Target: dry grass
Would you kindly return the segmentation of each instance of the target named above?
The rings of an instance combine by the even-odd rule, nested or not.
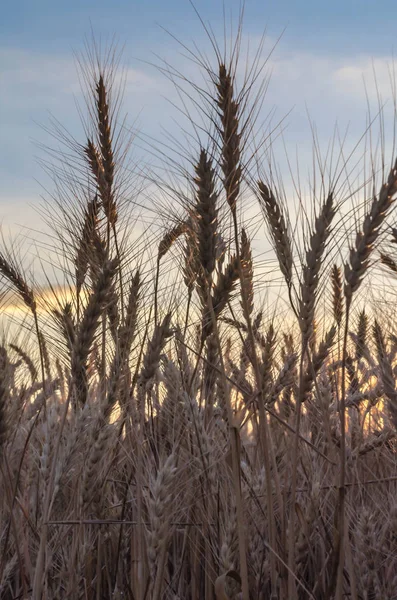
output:
[[[334,229],[345,219],[335,177],[323,191],[301,251],[290,231],[287,207],[278,202],[284,191],[272,189],[251,175],[248,138],[250,117],[256,115],[248,97],[259,71],[254,67],[239,91],[236,78],[238,41],[229,61],[218,52],[214,69],[203,63],[213,93],[203,92],[203,115],[209,120],[185,177],[192,197],[182,202],[184,213],[171,218],[161,238],[147,244],[126,236],[126,201],[120,190],[127,175],[122,162],[129,143],[123,149],[113,99],[118,99],[111,63],[92,60],[84,74],[90,95],[90,135],[84,145],[74,145],[78,167],[75,182],[71,171],[68,190],[77,190],[74,212],[66,215],[73,248],[63,259],[72,294],[49,312],[39,314],[37,293],[5,251],[0,256],[0,272],[6,288],[18,294],[33,317],[38,352],[5,339],[0,349],[0,596],[5,600],[100,599],[285,600],[316,599],[391,600],[397,598],[397,338],[391,321],[362,308],[358,292],[365,276],[370,283],[378,244],[397,195],[396,164],[372,198],[362,223],[357,219],[346,234],[350,255],[334,236]],[[258,287],[252,222],[243,218],[246,186],[253,190],[262,208],[286,291],[275,311],[266,311]],[[391,287],[396,263],[392,244],[381,251],[385,286]],[[334,258],[336,252],[345,264],[344,277]],[[288,318],[280,311],[289,302]]]

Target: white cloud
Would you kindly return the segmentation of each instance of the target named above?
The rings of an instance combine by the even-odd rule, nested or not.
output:
[[[367,105],[366,92],[371,103],[377,103],[377,96],[378,90],[384,101],[392,96],[392,89],[390,77],[390,70],[392,66],[391,57],[384,57],[373,59],[369,56],[360,55],[355,58],[336,58],[324,56],[316,56],[312,54],[299,54],[295,55],[291,52],[285,55],[281,52],[281,56],[271,61],[273,71],[272,86],[276,89],[275,93],[286,92],[289,102],[307,103],[310,108],[314,103],[323,113],[326,121],[329,108],[333,114],[336,109],[344,108],[339,116],[342,121],[357,114],[357,110],[366,110]]]
[[[52,105],[52,100],[66,97],[69,102],[72,95],[81,96],[77,62],[72,57],[58,56],[50,56],[43,54],[32,53],[16,48],[0,48],[0,55],[2,90],[1,102],[13,107],[17,101],[17,107],[26,108],[32,103],[41,105],[45,97]],[[139,69],[128,68],[125,72],[128,86],[135,85],[136,91],[140,92],[153,88],[154,79]]]
[[[378,99],[378,94],[383,101],[392,98],[395,85],[393,72],[395,68],[391,57],[377,58],[372,59],[366,55],[358,58],[354,62],[341,66],[334,71],[333,76],[333,80],[336,85],[343,86],[344,93],[356,99],[361,99],[367,94],[370,102],[377,103]]]

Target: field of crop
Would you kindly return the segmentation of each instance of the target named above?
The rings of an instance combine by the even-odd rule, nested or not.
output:
[[[169,67],[163,69],[181,92],[181,113],[187,99],[198,109],[185,148],[157,149],[164,167],[161,175],[144,168],[134,168],[129,154],[135,143],[123,118],[122,83],[116,53],[101,54],[95,44],[78,63],[88,103],[83,118],[86,137],[75,141],[55,123],[56,150],[49,150],[54,184],[47,214],[54,230],[46,293],[33,280],[14,248],[3,245],[0,252],[3,312],[18,306],[0,349],[0,595],[2,599],[65,600],[304,600],[397,600],[397,329],[395,320],[397,153],[387,157],[383,138],[390,132],[381,118],[380,144],[372,143],[373,128],[366,129],[369,141],[357,167],[336,136],[323,159],[313,139],[315,161],[310,179],[311,204],[303,200],[298,179],[294,203],[287,196],[271,148],[278,131],[261,132],[258,117],[266,89],[266,63],[259,52],[248,67],[240,59],[241,30],[228,52],[214,44],[213,61],[194,53],[206,83],[199,87]],[[158,193],[149,212],[140,192],[148,185]],[[267,263],[255,249],[257,241],[268,246]],[[53,265],[64,280],[53,282]],[[350,174],[358,167],[360,179]]]

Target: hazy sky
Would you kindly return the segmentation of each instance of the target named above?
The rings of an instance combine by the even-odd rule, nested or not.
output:
[[[35,157],[41,154],[31,140],[47,143],[49,139],[42,127],[48,125],[50,113],[78,136],[82,134],[74,101],[81,96],[72,52],[82,51],[84,38],[93,30],[95,37],[109,40],[114,34],[121,45],[125,44],[123,63],[128,70],[125,106],[131,123],[135,122],[142,132],[156,138],[161,138],[161,127],[172,128],[172,108],[163,100],[164,96],[173,98],[170,83],[154,68],[143,61],[156,62],[156,54],[181,67],[185,67],[178,45],[160,26],[173,33],[184,43],[196,42],[199,47],[209,47],[202,27],[188,0],[105,1],[71,0],[64,2],[36,0],[3,2],[0,24],[0,222],[16,231],[15,224],[36,227],[39,220],[30,206],[38,204],[42,184],[47,185],[47,178],[37,165]],[[269,64],[273,72],[265,110],[276,108],[279,119],[291,110],[285,122],[285,137],[292,149],[297,146],[301,155],[307,157],[312,145],[307,110],[318,127],[320,141],[325,147],[337,120],[342,130],[350,123],[348,139],[353,143],[365,129],[366,103],[363,80],[367,82],[370,101],[376,106],[376,90],[372,79],[375,70],[382,99],[390,98],[389,68],[392,61],[395,36],[395,3],[390,0],[335,0],[331,3],[323,0],[247,0],[244,35],[256,42],[266,26],[269,47],[285,30]],[[211,22],[214,31],[221,35],[223,30],[223,2],[216,0],[202,0],[195,3],[204,20]],[[239,2],[225,0],[226,20],[238,14]]]

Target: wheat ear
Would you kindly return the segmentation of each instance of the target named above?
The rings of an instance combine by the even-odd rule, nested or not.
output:
[[[333,295],[332,299],[333,301],[333,312],[334,318],[339,328],[340,327],[343,315],[343,290],[341,269],[337,265],[333,265],[332,269],[331,276]]]
[[[262,181],[258,181],[259,199],[265,215],[273,242],[280,269],[285,279],[288,289],[292,284],[293,255],[292,250],[291,240],[282,210],[273,193]]]
[[[108,300],[109,290],[118,265],[118,259],[113,259],[105,263],[102,271],[95,283],[94,288],[83,315],[76,334],[74,346],[72,350],[71,363],[71,377],[75,392],[75,402],[84,405],[87,397],[87,382],[86,377],[88,356],[91,350],[98,324]]]
[[[222,139],[221,162],[221,166],[224,176],[224,186],[226,193],[226,198],[232,212],[235,214],[236,210],[237,199],[239,194],[242,171],[240,160],[240,154],[241,134],[239,130],[239,103],[234,97],[234,84],[233,77],[231,73],[224,64],[220,64],[219,69],[217,85],[217,90],[218,94],[217,103],[220,109],[220,114],[221,124],[220,131]]]
[[[386,345],[382,329],[378,321],[376,319],[373,326],[373,333],[376,346],[382,383],[383,383],[384,390],[389,400],[388,407],[394,427],[397,429],[397,393],[395,383],[395,377],[393,372],[393,368],[386,349]]]
[[[31,376],[32,382],[33,383],[38,379],[38,373],[33,361],[29,355],[19,346],[15,344],[9,343],[9,347],[23,360],[27,367]]]
[[[196,202],[194,208],[194,215],[197,221],[197,241],[200,266],[209,282],[211,282],[211,277],[216,265],[217,245],[218,212],[217,205],[218,195],[215,188],[215,172],[212,166],[212,162],[203,148],[200,153],[199,161],[195,167],[195,178]]]
[[[218,319],[229,301],[239,279],[238,260],[236,256],[232,256],[225,270],[221,272],[213,291],[212,300],[212,306],[216,320]],[[205,304],[203,322],[203,340],[211,334],[212,330],[212,323],[209,309],[206,302]]]
[[[98,219],[99,207],[98,196],[95,195],[94,199],[88,202],[87,206],[84,212],[84,220],[79,242],[75,258],[75,270],[76,292],[78,300],[80,295],[81,289],[83,285],[89,265],[89,255],[91,251],[93,232],[97,225]]]
[[[300,289],[299,314],[300,325],[302,333],[302,347],[306,348],[313,330],[314,312],[321,267],[325,248],[330,232],[331,223],[335,213],[333,194],[329,193],[327,198],[322,207],[320,214],[315,220],[314,229],[310,237],[309,245],[306,251],[306,259],[304,264],[301,284]]]
[[[106,192],[102,200],[104,211],[111,227],[114,227],[118,216],[116,203],[114,195],[114,176],[115,168],[112,144],[112,125],[110,115],[108,100],[108,95],[104,80],[102,73],[99,77],[96,89],[97,96],[96,100],[97,106],[97,120],[99,136],[99,141],[101,153],[101,161],[103,172],[103,177],[106,184]]]
[[[186,232],[188,228],[187,223],[183,222],[180,222],[167,232],[166,233],[161,240],[158,247],[157,261],[157,265],[155,279],[154,316],[154,321],[156,326],[158,322],[158,291],[160,272],[160,264],[162,259],[169,251],[173,245],[178,239],[181,236]]]
[[[242,287],[244,290],[246,302],[241,301],[243,311],[247,310],[247,314],[245,316],[246,322],[251,316],[254,309],[254,294],[253,271],[253,264],[251,246],[246,230],[243,228],[241,232],[241,242],[240,255],[242,278]]]
[[[354,246],[350,251],[349,261],[345,265],[345,278],[346,282],[345,287],[346,302],[350,304],[353,295],[358,289],[368,268],[370,256],[380,233],[380,229],[394,200],[397,189],[397,159],[389,174],[387,182],[383,185],[378,195],[373,198],[370,210],[365,217],[362,228],[357,234]]]

